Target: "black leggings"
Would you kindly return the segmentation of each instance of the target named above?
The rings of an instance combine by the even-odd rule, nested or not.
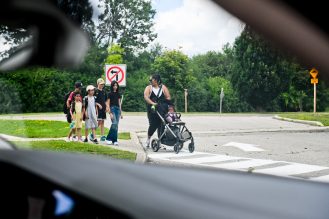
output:
[[[149,124],[148,133],[148,137],[151,137],[158,128],[158,138],[160,134],[159,131],[160,133],[161,122],[162,122],[160,118],[157,113],[153,113],[148,111],[147,115],[148,115]]]

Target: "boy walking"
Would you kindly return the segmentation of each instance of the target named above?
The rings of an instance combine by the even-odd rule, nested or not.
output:
[[[95,131],[98,126],[97,117],[97,105],[94,94],[95,87],[92,85],[88,85],[86,90],[87,92],[87,96],[85,96],[84,101],[84,105],[85,111],[84,109],[85,123],[85,138],[84,142],[88,142],[88,133],[89,129],[91,129],[93,137],[93,139],[90,139],[92,142],[98,144],[98,142],[96,136],[96,131]]]
[[[97,88],[95,93],[96,99],[96,103],[98,103],[98,119],[97,117],[98,123],[98,127],[100,128],[100,132],[101,138],[100,136],[100,141],[105,141],[106,137],[104,135],[104,123],[106,119],[106,104],[107,96],[105,90],[104,91],[105,81],[101,78],[100,77],[97,81]]]

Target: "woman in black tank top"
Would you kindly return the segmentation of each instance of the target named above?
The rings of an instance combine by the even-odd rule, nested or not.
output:
[[[151,77],[150,81],[151,85],[147,86],[145,89],[144,94],[144,98],[147,104],[147,113],[149,122],[148,135],[147,141],[146,143],[146,147],[149,147],[151,137],[158,128],[158,136],[159,134],[159,129],[161,126],[161,120],[155,110],[157,109],[161,115],[164,114],[166,109],[162,106],[171,99],[169,91],[166,86],[161,83],[161,79],[159,75],[157,74]]]

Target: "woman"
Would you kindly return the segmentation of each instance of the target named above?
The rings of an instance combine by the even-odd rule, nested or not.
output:
[[[171,97],[169,91],[166,86],[162,84],[160,75],[156,74],[150,78],[150,85],[145,88],[144,93],[144,98],[147,104],[147,112],[149,123],[148,134],[146,143],[146,147],[150,147],[150,141],[151,137],[158,128],[158,136],[159,134],[159,129],[161,126],[161,120],[157,113],[156,114],[156,109],[160,110],[164,107],[156,107],[156,106],[164,104],[168,101],[170,101]]]
[[[112,81],[110,91],[107,97],[108,97],[106,104],[109,111],[110,116],[112,123],[108,134],[106,138],[106,143],[108,144],[112,144],[112,143],[116,146],[118,146],[118,125],[120,117],[123,118],[122,116],[121,103],[121,96],[119,92],[119,86],[118,82],[114,81]]]

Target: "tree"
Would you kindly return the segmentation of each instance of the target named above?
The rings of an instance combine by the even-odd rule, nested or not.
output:
[[[122,64],[123,62],[124,49],[119,45],[117,44],[112,44],[108,49],[108,55],[106,59],[106,63],[111,64]]]
[[[52,0],[53,4],[57,7],[70,19],[79,26],[83,27],[92,26],[93,24],[92,18],[93,10],[89,0]],[[17,47],[26,41],[31,37],[31,34],[24,26],[20,27],[9,27],[4,25],[0,25],[0,36],[3,38],[4,42],[8,47],[8,49],[0,53],[0,58],[4,58],[8,56],[12,52],[17,49]]]
[[[169,89],[176,103],[178,95],[181,96],[184,91],[188,86],[189,83],[193,78],[189,70],[188,63],[189,61],[188,56],[177,50],[172,50],[170,51],[166,51],[160,56],[156,58],[152,67],[153,72],[160,74],[162,80],[166,85]]]
[[[241,98],[249,103],[254,108],[258,111],[269,110],[273,107],[273,100],[277,98],[283,91],[287,90],[293,74],[290,71],[289,66],[290,62],[277,50],[272,47],[269,43],[250,29],[250,27],[246,26],[240,37],[235,41],[234,50],[234,69],[232,72],[232,83],[234,87],[238,91]]]
[[[107,47],[114,43],[120,44],[125,50],[130,51],[138,49],[146,48],[150,42],[151,42],[156,38],[156,34],[153,32],[152,28],[154,24],[153,20],[156,12],[151,5],[151,1],[143,0],[132,0],[128,1],[124,0],[100,0],[100,5],[98,6],[105,10],[99,17],[98,34],[96,39],[99,44]]]

